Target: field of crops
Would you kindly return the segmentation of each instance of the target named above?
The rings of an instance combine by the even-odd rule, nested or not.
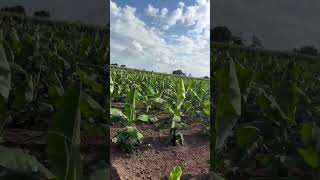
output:
[[[211,112],[213,119],[211,125],[211,170],[216,178],[225,179],[248,179],[253,178],[276,179],[319,179],[320,157],[320,145],[319,141],[320,129],[320,82],[319,75],[320,63],[319,59],[299,56],[289,56],[279,53],[266,53],[262,51],[254,51],[237,48],[230,48],[217,46],[212,49],[211,66],[212,77],[211,82],[211,100],[214,105]]]
[[[167,179],[170,172],[180,174],[182,169],[184,179],[209,179],[209,167],[215,179],[248,179],[252,178],[297,180],[302,179],[320,180],[320,58],[261,50],[254,50],[237,47],[215,46],[211,53],[211,76],[210,80],[109,66],[109,36],[107,28],[88,26],[65,22],[55,22],[0,13],[0,178],[15,179],[62,179],[109,179],[109,160],[112,164],[111,176],[115,179]]]
[[[104,109],[109,109],[107,99],[108,59],[109,36],[106,28],[100,27],[93,27],[65,22],[55,22],[4,14],[0,14],[0,21],[0,149],[0,177],[6,179],[27,179],[26,175],[41,177],[41,179],[78,179],[82,177],[88,179],[106,179],[109,155],[106,151],[109,136],[106,126],[109,113]]]
[[[210,114],[209,103],[210,86],[208,79],[199,79],[180,76],[128,69],[116,67],[112,67],[110,80],[111,104],[111,137],[113,144],[111,147],[111,160],[118,176],[124,179],[159,179],[167,177],[171,169],[176,166],[181,166],[185,177],[202,177],[208,174],[209,166],[209,143],[208,134]],[[201,157],[196,156],[201,153]]]

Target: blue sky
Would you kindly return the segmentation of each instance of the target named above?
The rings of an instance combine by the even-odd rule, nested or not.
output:
[[[209,75],[210,69],[210,0],[186,0],[182,1],[166,0],[112,0],[110,3],[110,19],[111,63],[125,64],[128,67],[170,73],[174,70],[180,69],[185,73],[200,77]]]

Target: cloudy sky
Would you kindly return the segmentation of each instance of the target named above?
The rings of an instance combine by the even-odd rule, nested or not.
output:
[[[127,67],[171,73],[174,70],[180,69],[187,74],[191,73],[194,76],[201,77],[209,74],[209,67],[210,62],[209,58],[210,22],[210,0],[185,0],[181,1],[163,0],[112,0],[110,3],[110,23],[111,59],[111,63],[125,64]]]
[[[52,17],[58,20],[77,21],[81,21],[87,24],[96,25],[105,25],[109,17],[109,5],[108,0],[0,0],[0,8],[6,6],[11,6],[20,5],[24,6],[26,10],[28,15],[32,15],[35,10],[46,10],[50,12]]]
[[[320,30],[320,25],[319,21],[320,13],[320,0],[240,0],[214,0],[211,6],[212,8],[211,27],[225,25],[236,35],[239,35],[242,31],[244,38],[249,39],[254,34],[259,37],[266,48],[277,49],[283,50],[297,48],[306,45],[313,45],[319,49],[320,47],[320,38],[319,34]]]

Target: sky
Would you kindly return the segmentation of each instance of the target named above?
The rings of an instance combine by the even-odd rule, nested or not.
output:
[[[255,0],[214,0],[212,4],[211,21],[211,27],[220,26],[226,26],[231,30],[233,34],[238,35],[243,31],[243,37],[250,40],[253,34],[260,38],[265,48],[280,50],[289,50],[294,48],[298,48],[304,45],[312,45],[320,50],[320,35],[319,37],[320,27],[319,19],[320,15],[320,1],[316,0]]]
[[[93,25],[106,25],[106,23],[109,18],[109,5],[108,0],[0,0],[0,8],[6,6],[13,6],[20,5],[24,6],[26,10],[28,15],[32,15],[34,11],[39,10],[46,10],[50,12],[53,19],[67,21],[80,21],[86,24]]]
[[[158,72],[171,73],[175,70],[179,69],[188,75],[190,72],[193,77],[209,76],[210,68],[210,0],[185,0],[181,1],[171,0],[110,0],[110,49],[111,63],[125,64],[128,67],[140,69],[150,70]]]

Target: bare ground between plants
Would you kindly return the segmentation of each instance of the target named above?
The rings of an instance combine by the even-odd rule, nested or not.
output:
[[[178,130],[184,135],[186,145],[182,146],[169,146],[165,144],[166,139],[169,133],[169,129],[158,129],[152,125],[136,125],[137,129],[144,135],[144,140],[142,145],[138,147],[136,151],[132,154],[127,154],[122,152],[117,145],[111,145],[111,151],[112,173],[113,180],[163,180],[167,178],[171,170],[174,166],[181,165],[183,172],[182,180],[193,179],[209,179],[208,172],[209,174],[209,139],[201,134],[202,129],[202,125],[198,123],[195,123],[182,130]],[[110,138],[114,137],[118,131],[122,130],[122,128],[113,126],[111,127]]]

